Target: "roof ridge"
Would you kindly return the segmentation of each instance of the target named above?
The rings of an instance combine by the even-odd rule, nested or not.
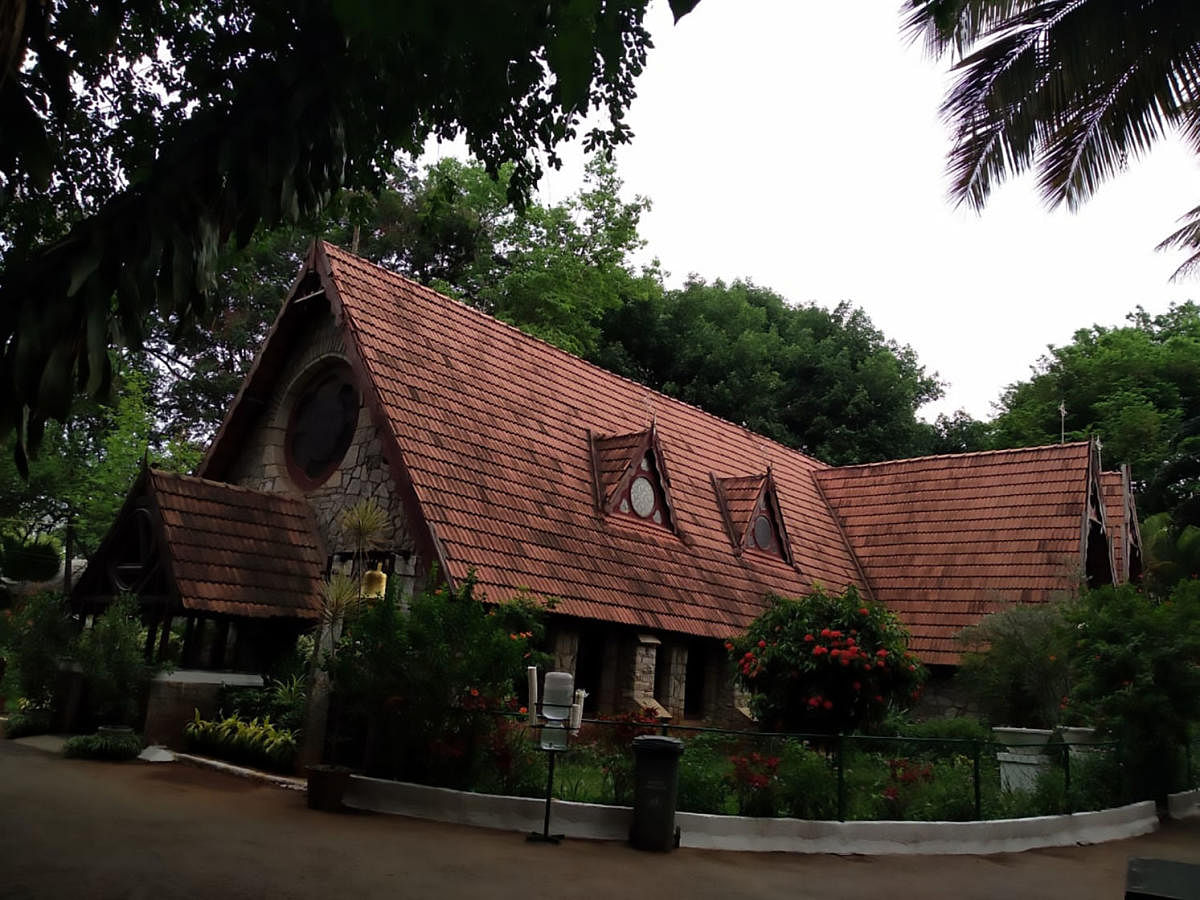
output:
[[[284,492],[263,490],[233,483],[215,480],[192,474],[175,472],[151,466],[147,469],[152,476],[162,476],[179,480],[185,480],[244,493],[284,500],[293,503],[304,503],[301,499]]]
[[[1089,445],[1091,441],[1077,441],[1060,444],[1039,445],[1035,446],[964,452],[948,454],[929,454],[924,456],[900,458],[840,466],[830,466],[829,471],[841,471],[849,469],[863,469],[867,468],[930,460],[944,460],[971,457],[1010,455],[1041,450],[1051,450],[1067,448],[1076,449]]]
[[[524,331],[517,326],[497,318],[461,300],[445,295],[398,272],[351,253],[343,248],[326,241],[321,241],[327,251],[332,250],[340,257],[378,270],[393,278],[397,278],[444,303],[449,303],[489,322],[511,331],[523,339],[538,343],[581,364],[676,404],[692,409],[708,418],[739,429],[752,437],[768,442],[788,453],[797,455],[816,464],[819,469],[837,468],[830,463],[754,431],[746,426],[723,418],[687,401],[669,395],[626,376],[614,372],[570,352],[542,338]]]

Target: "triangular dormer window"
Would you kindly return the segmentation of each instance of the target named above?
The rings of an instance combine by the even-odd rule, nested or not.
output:
[[[674,519],[665,464],[655,428],[646,431],[611,437],[591,437],[597,504],[602,512],[649,522],[674,530]]]
[[[774,480],[769,469],[765,475],[724,478],[713,477],[718,500],[732,545],[740,552],[744,550],[776,557],[792,564],[791,551],[784,526]]]

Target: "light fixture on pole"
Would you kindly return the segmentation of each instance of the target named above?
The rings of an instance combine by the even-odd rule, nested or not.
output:
[[[577,731],[581,724],[583,700],[587,697],[584,690],[574,690],[573,674],[564,672],[548,672],[545,677],[542,695],[541,716],[547,721],[541,727],[540,748],[548,754],[548,768],[543,831],[528,834],[528,841],[558,844],[564,835],[550,833],[550,819],[556,754],[568,750],[568,736],[570,732]],[[529,698],[528,707],[531,726],[536,726],[537,684],[535,667],[529,667]]]

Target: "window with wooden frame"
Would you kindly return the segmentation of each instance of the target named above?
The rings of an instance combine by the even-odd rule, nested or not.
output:
[[[769,468],[765,474],[724,478],[712,477],[717,498],[731,543],[738,554],[747,551],[779,558],[790,564],[794,564],[773,476]]]
[[[590,435],[597,507],[604,514],[623,516],[653,524],[674,531],[674,515],[664,457],[655,426],[645,431],[610,437]]]

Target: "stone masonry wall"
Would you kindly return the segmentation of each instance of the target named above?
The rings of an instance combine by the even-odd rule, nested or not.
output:
[[[388,513],[390,528],[381,538],[382,546],[399,554],[411,556],[413,545],[388,465],[383,455],[381,437],[365,404],[361,404],[356,432],[340,466],[326,481],[313,490],[305,491],[292,481],[287,471],[284,444],[289,415],[297,394],[320,366],[333,360],[345,360],[345,348],[330,313],[297,340],[291,357],[279,375],[271,402],[261,415],[244,443],[242,452],[231,470],[231,480],[238,484],[263,490],[284,492],[305,497],[315,511],[319,530],[329,553],[354,549],[342,535],[339,521],[342,511],[361,499],[374,498]]]

